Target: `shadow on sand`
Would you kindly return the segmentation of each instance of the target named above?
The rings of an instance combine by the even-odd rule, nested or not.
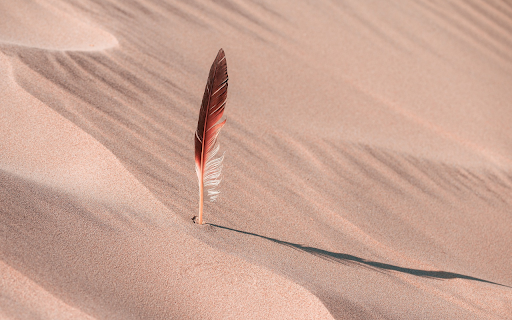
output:
[[[301,251],[311,254],[326,260],[347,265],[356,265],[368,268],[378,272],[393,271],[409,274],[421,277],[430,278],[439,280],[450,279],[463,279],[475,281],[497,285],[510,288],[512,287],[474,277],[464,275],[445,271],[433,271],[401,267],[389,264],[364,259],[353,255],[333,252],[284,241],[252,233],[213,224],[207,224],[209,225],[218,228],[261,238]]]

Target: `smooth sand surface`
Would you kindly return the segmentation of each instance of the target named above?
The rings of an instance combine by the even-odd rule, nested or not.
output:
[[[361,1],[357,0],[282,1],[78,0],[24,1],[5,0],[0,6],[0,319],[511,319],[512,311],[512,5],[505,1]],[[205,226],[192,224],[199,203],[193,156],[193,137],[208,70],[219,48],[226,52],[229,77],[227,123],[218,139],[225,157],[219,201],[205,204]]]
[[[50,50],[78,50],[83,51],[100,50],[117,46],[117,39],[112,35],[98,27],[93,25],[85,16],[75,16],[68,14],[57,7],[48,5],[53,1],[19,0],[5,0],[0,3],[0,42],[5,43],[10,43],[19,46],[24,46],[34,48],[40,48]]]

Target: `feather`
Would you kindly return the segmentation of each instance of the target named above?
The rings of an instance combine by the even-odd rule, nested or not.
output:
[[[224,51],[220,49],[211,67],[202,101],[197,128],[195,135],[195,157],[196,171],[198,179],[200,197],[198,223],[202,224],[204,188],[206,188],[211,201],[215,201],[219,194],[218,188],[221,178],[222,162],[225,155],[215,158],[219,150],[219,144],[217,140],[220,131],[225,124],[226,120],[219,122],[223,115],[226,103],[227,95],[228,81],[227,66]]]

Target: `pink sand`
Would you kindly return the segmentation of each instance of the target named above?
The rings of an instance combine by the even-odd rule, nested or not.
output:
[[[505,1],[331,1],[220,0],[216,1],[93,0],[1,1],[0,8],[0,319],[512,319],[512,32],[512,6]],[[229,76],[227,123],[218,139],[225,157],[219,202],[205,204],[205,226],[192,224],[199,203],[194,165],[193,135],[209,67],[221,46],[226,52]]]

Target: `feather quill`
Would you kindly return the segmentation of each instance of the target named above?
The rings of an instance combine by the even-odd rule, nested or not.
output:
[[[227,95],[228,81],[227,66],[224,51],[220,49],[211,67],[202,101],[197,128],[195,135],[195,157],[196,171],[198,179],[200,199],[197,223],[203,224],[203,208],[204,188],[206,188],[211,201],[215,201],[219,193],[218,189],[221,179],[222,162],[225,155],[216,158],[220,146],[217,140],[220,131],[225,124],[226,120],[219,122],[223,115],[226,103]]]

